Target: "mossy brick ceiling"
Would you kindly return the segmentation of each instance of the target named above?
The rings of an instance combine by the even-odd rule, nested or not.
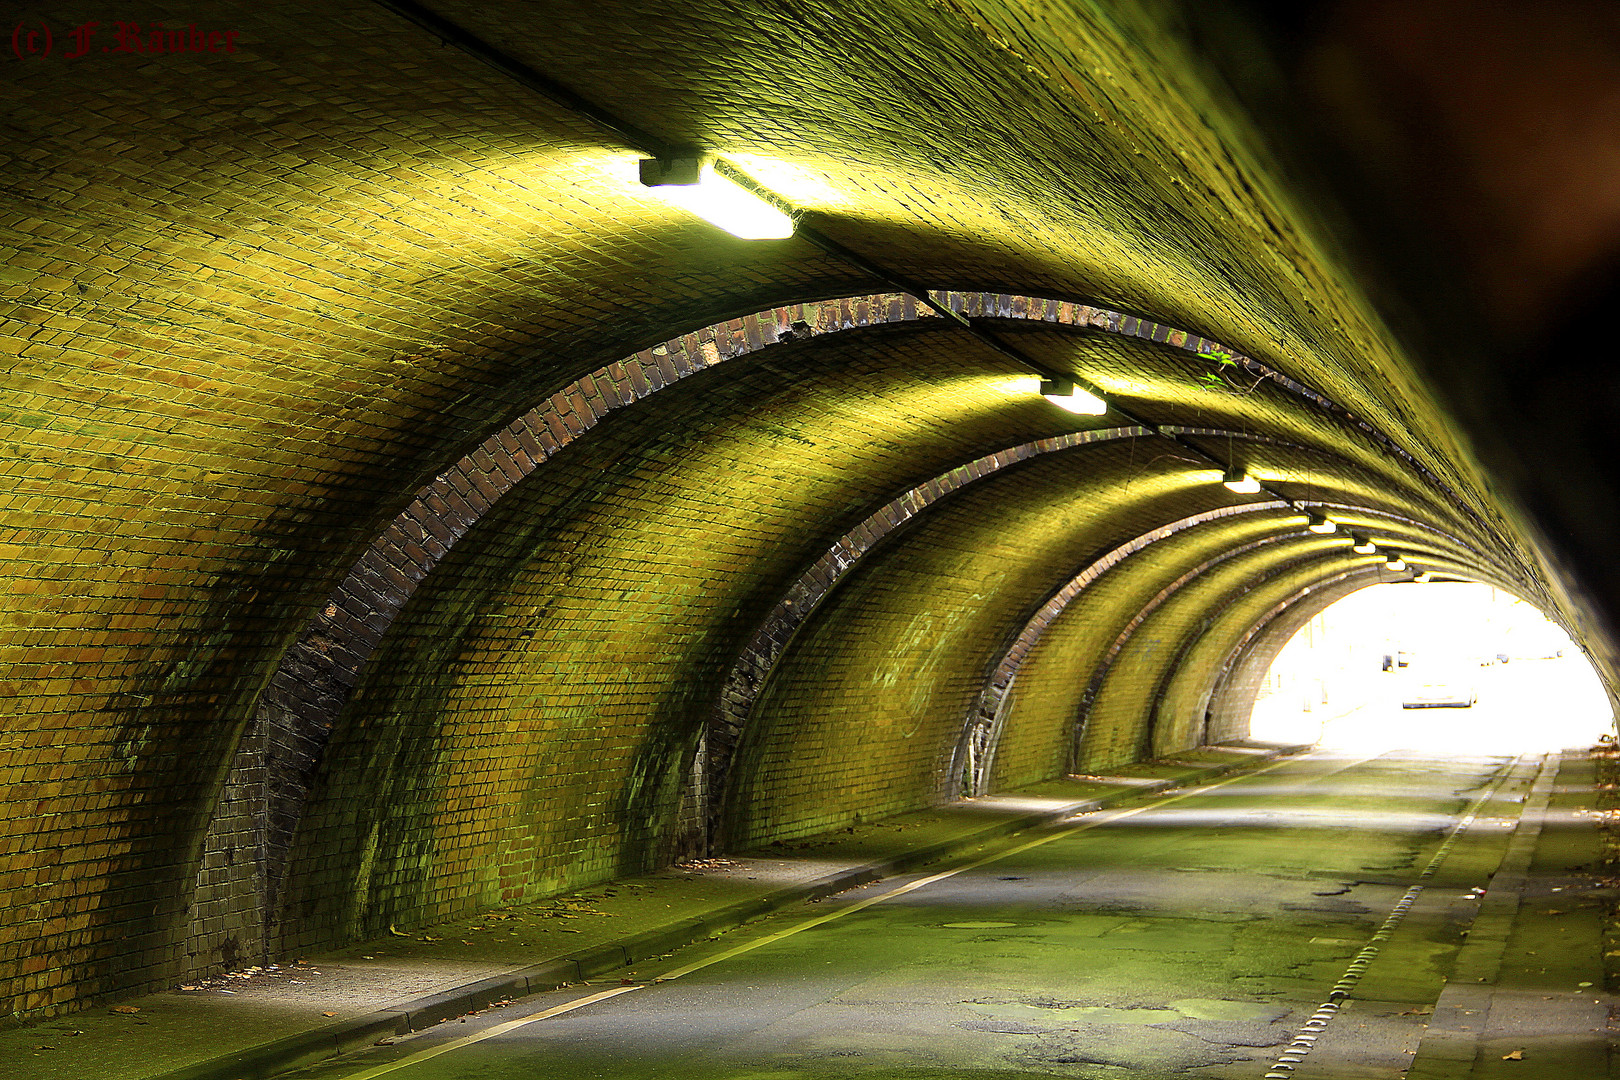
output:
[[[1311,216],[1294,203],[1245,116],[1217,90],[1218,78],[1169,26],[1109,4],[1073,3],[1033,10],[1015,5],[901,2],[846,8],[803,3],[767,8],[722,3],[656,11],[637,5],[561,3],[539,13],[474,8],[456,18],[578,91],[669,141],[727,150],[808,210],[824,211],[834,235],[913,277],[948,276],[967,285],[1087,295],[1193,328],[1306,377],[1389,433],[1411,432],[1427,464],[1469,489],[1474,480],[1432,403],[1352,284]],[[567,31],[614,37],[620,65],[609,71]]]

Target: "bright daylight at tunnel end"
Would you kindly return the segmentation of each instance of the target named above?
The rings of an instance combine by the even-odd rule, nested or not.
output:
[[[1620,680],[1620,367],[1609,322],[1620,301],[1620,13],[1592,0],[1211,2],[356,0],[309,6],[206,1],[115,10],[52,1],[9,16],[0,192],[0,801],[0,1075],[25,1080],[754,1078],[1605,1077],[1620,1021],[1620,763],[1613,738]]]

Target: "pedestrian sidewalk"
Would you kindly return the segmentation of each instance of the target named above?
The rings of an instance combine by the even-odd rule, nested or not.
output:
[[[1408,1074],[1408,1080],[1463,1080],[1504,1077],[1526,1080],[1597,1080],[1611,1075],[1610,1046],[1617,1031],[1610,1016],[1618,1001],[1609,990],[1613,979],[1612,914],[1620,880],[1613,877],[1602,829],[1612,814],[1591,753],[1568,752],[1554,756],[1530,794],[1505,856],[1482,897],[1460,897],[1454,906],[1477,906],[1478,912]]]
[[[1026,791],[975,799],[733,856],[690,862],[660,872],[369,941],[331,952],[230,974],[0,1034],[0,1059],[9,1080],[253,1080],[532,994],[605,976],[634,978],[636,965],[783,907],[832,894],[968,851],[999,837],[1061,818],[1203,782],[1307,748],[1253,743],[1206,748],[1167,760],[1133,766],[1106,777],[1078,777],[1044,783]]]

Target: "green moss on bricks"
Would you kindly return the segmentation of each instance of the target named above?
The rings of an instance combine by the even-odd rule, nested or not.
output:
[[[1199,484],[1172,458],[1131,462],[1138,451],[1116,443],[1054,454],[995,475],[939,507],[903,537],[872,556],[825,604],[817,619],[792,645],[760,699],[733,768],[734,788],[727,798],[732,844],[745,847],[931,804],[941,798],[948,784],[944,774],[968,710],[1001,650],[1048,593],[1086,561],[1161,522],[1220,504],[1206,484]],[[1128,488],[1114,481],[1123,466],[1133,478]]]
[[[742,360],[685,381],[604,422],[522,482],[456,546],[403,611],[339,723],[298,843],[283,924],[287,947],[306,947],[655,867],[665,857],[680,787],[701,721],[737,648],[800,568],[877,504],[952,465],[1049,427],[1052,409],[1033,395],[1009,396],[1005,362],[937,326],[921,326],[839,343],[786,346],[771,364]]]
[[[1366,567],[1345,566],[1329,576],[1323,573],[1324,567],[1307,563],[1290,570],[1256,587],[1246,590],[1215,618],[1167,681],[1163,698],[1163,708],[1172,717],[1180,715],[1186,723],[1201,725],[1218,677],[1238,642],[1269,609],[1293,596],[1305,587],[1316,584],[1330,586],[1347,574],[1360,574]]]
[[[1325,586],[1279,613],[1260,628],[1228,665],[1216,673],[1209,704],[1208,738],[1212,742],[1240,740],[1249,737],[1251,712],[1272,663],[1298,630],[1313,617],[1338,600],[1378,582],[1381,575],[1369,572]]]
[[[1258,514],[1215,522],[1157,542],[1092,584],[1058,617],[1027,658],[1016,679],[996,759],[992,788],[1015,788],[1064,775],[1072,766],[1074,726],[1092,673],[1125,625],[1155,594],[1190,568],[1228,549],[1278,532],[1273,514]]]
[[[1202,701],[1190,701],[1174,691],[1184,686],[1178,676],[1206,660],[1210,623],[1234,597],[1263,586],[1272,575],[1298,569],[1327,577],[1346,568],[1345,547],[1334,538],[1297,532],[1219,565],[1178,591],[1143,624],[1138,633],[1146,640],[1161,643],[1156,656],[1147,656],[1135,648],[1127,648],[1116,668],[1116,678],[1137,683],[1139,707],[1146,705],[1145,757],[1165,757],[1199,746],[1204,740]],[[1116,695],[1113,679],[1099,701],[1099,709]]]

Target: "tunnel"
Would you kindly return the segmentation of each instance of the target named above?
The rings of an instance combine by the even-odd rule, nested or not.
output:
[[[684,881],[933,814],[1025,814],[1091,797],[1111,777],[1162,791],[1293,754],[1332,782],[1341,765],[1251,737],[1250,718],[1274,662],[1303,625],[1366,589],[1471,582],[1527,604],[1560,628],[1616,701],[1619,525],[1611,300],[1620,233],[1620,36],[1614,12],[1590,3],[1020,3],[972,0],[453,3],[382,0],[292,6],[214,0],[118,12],[50,1],[12,12],[5,145],[1,688],[6,843],[0,861],[0,1054],[34,1080],[81,1015],[145,1024],[167,1000],[382,948],[505,911],[590,912],[567,898],[634,880]],[[1604,751],[1467,766],[1373,757],[1380,791],[1446,775],[1459,821],[1491,818],[1485,798],[1602,813]],[[746,239],[692,210],[715,185],[780,232]],[[129,1072],[78,1062],[67,1075],[148,1077],[211,1060],[201,1051]],[[1131,1059],[1071,1052],[1027,1068],[1131,1068]],[[215,1062],[222,1080],[294,1067],[281,1063]],[[876,880],[919,868],[888,852]]]

